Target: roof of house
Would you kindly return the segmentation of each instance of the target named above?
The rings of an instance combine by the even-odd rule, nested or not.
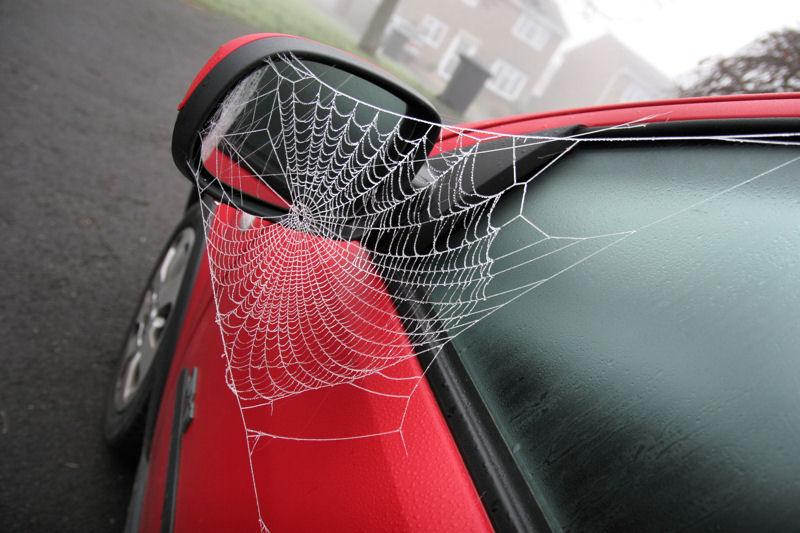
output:
[[[618,64],[623,64],[634,70],[638,75],[658,85],[671,86],[675,83],[663,72],[613,35],[608,33],[569,50],[565,55],[565,63],[569,62],[569,57],[573,55],[594,55],[598,57],[615,58]]]

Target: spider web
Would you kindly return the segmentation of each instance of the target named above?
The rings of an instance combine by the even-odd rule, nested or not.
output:
[[[447,342],[501,307],[637,234],[800,161],[795,154],[775,166],[733,181],[688,205],[630,228],[609,233],[561,235],[539,226],[525,205],[527,187],[582,142],[652,142],[652,138],[616,135],[620,129],[638,128],[639,123],[622,124],[589,136],[571,131],[550,135],[506,135],[417,122],[417,132],[441,128],[436,149],[427,135],[406,136],[403,112],[357,100],[321,78],[319,69],[287,56],[266,62],[232,91],[201,135],[203,165],[217,178],[208,184],[200,167],[196,171],[199,194],[209,186],[227,186],[271,197],[289,210],[261,218],[220,204],[207,217],[207,248],[229,385],[241,408],[251,456],[262,438],[336,440],[402,433],[405,410],[425,371],[402,364],[422,354],[436,355]],[[292,430],[280,434],[259,429],[248,412],[265,409],[269,417],[278,402],[296,395],[342,385],[379,395],[398,406],[396,424],[376,432],[317,435]],[[663,141],[705,140],[722,143],[795,144],[797,134],[659,138]],[[497,237],[506,227],[525,225],[530,239],[511,248],[494,246]],[[546,262],[549,266],[511,288],[497,280]],[[225,201],[235,204],[242,199],[227,191]],[[514,208],[496,209],[501,202]]]

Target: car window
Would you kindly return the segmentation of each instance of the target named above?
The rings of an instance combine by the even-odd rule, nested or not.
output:
[[[640,143],[586,143],[520,191],[526,201],[501,203],[492,214],[494,223],[512,218],[522,204],[525,217],[508,224],[492,244],[492,277],[487,294],[525,289],[473,326],[454,335],[453,344],[553,529],[632,530],[701,527],[705,521],[737,527],[776,524],[799,497],[800,458],[796,452],[800,422],[800,277],[800,194],[790,160],[799,156],[796,147],[687,141]],[[478,303],[477,313],[494,305],[491,299]]]

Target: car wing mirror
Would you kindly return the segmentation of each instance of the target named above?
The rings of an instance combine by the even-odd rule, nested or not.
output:
[[[416,92],[378,68],[357,57],[313,41],[285,35],[259,34],[242,37],[223,46],[198,74],[179,109],[172,138],[173,158],[180,171],[211,197],[258,216],[277,219],[296,209],[302,217],[303,208],[324,211],[327,204],[338,203],[337,212],[356,219],[365,205],[412,188],[411,181],[438,137],[440,118],[434,107]],[[344,238],[356,238],[355,231]]]

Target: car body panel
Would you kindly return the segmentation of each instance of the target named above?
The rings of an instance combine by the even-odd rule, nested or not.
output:
[[[391,531],[490,531],[491,525],[431,391],[424,380],[410,384],[409,380],[365,378],[358,383],[364,389],[343,385],[309,391],[251,411],[242,409],[227,384],[223,343],[215,321],[216,313],[207,260],[204,256],[160,406],[153,438],[147,491],[141,520],[142,532],[160,529],[176,390],[180,369],[198,367],[195,417],[182,438],[175,524],[178,531],[257,531],[259,511],[270,529],[300,531],[338,530]],[[392,377],[422,376],[418,360],[411,358],[391,369]],[[250,462],[245,427],[269,434],[293,435],[297,438],[250,437],[254,451]],[[238,216],[238,212],[226,206],[219,206],[217,222]],[[341,438],[318,440],[322,434]],[[368,392],[380,386],[381,395]]]

